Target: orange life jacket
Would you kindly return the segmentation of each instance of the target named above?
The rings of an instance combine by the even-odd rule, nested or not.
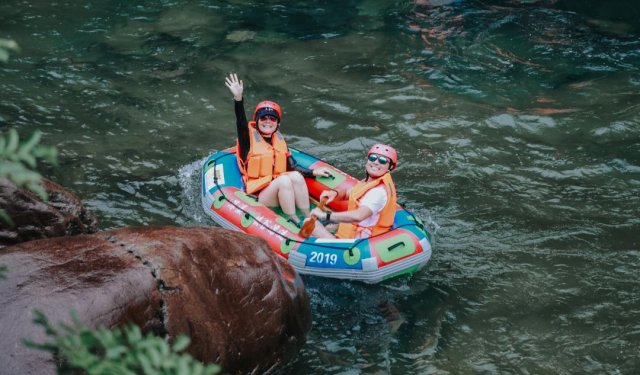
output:
[[[246,189],[246,193],[251,194],[264,188],[274,179],[279,175],[286,172],[287,164],[288,148],[284,139],[279,131],[272,134],[271,141],[271,145],[266,141],[255,127],[255,121],[250,121],[249,126],[250,146],[245,164],[242,162],[239,153],[240,146],[236,145],[236,153],[239,167],[242,174]]]
[[[380,184],[383,184],[387,193],[387,202],[381,211],[379,219],[376,224],[370,227],[363,227],[356,223],[340,223],[336,236],[340,238],[355,238],[358,233],[365,229],[371,229],[371,237],[383,233],[389,230],[393,223],[395,218],[396,205],[397,199],[395,186],[389,172],[381,177],[368,182],[358,182],[352,189],[349,196],[348,206],[347,210],[356,210],[359,206],[359,200],[370,190]]]

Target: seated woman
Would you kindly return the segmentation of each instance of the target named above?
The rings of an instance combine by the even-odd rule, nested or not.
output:
[[[280,207],[285,215],[298,226],[300,221],[296,214],[296,207],[308,218],[310,211],[310,206],[308,189],[303,177],[323,176],[329,177],[330,173],[322,168],[312,170],[301,167],[295,162],[279,129],[282,117],[282,112],[278,104],[270,101],[264,101],[258,104],[254,111],[253,120],[248,122],[245,114],[243,100],[243,82],[237,78],[237,74],[230,74],[225,80],[225,84],[233,95],[235,102],[236,123],[238,136],[236,150],[238,164],[243,176],[246,193],[258,195],[258,201],[269,207]]]
[[[311,236],[319,238],[364,238],[383,233],[389,230],[394,221],[397,200],[395,186],[389,172],[397,166],[397,152],[390,145],[376,144],[369,150],[365,166],[366,176],[364,180],[360,181],[348,191],[326,190],[321,193],[320,199],[326,199],[327,204],[334,200],[348,198],[348,206],[347,211],[337,212],[324,212],[316,207],[310,213],[327,222],[335,222],[340,223],[335,236],[317,220]]]

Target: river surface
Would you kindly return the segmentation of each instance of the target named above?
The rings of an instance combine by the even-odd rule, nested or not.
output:
[[[291,374],[640,374],[640,20],[640,11],[635,1],[552,0],[542,1],[361,0],[296,2],[243,0],[73,1],[4,0],[0,5],[0,38],[16,39],[22,50],[0,67],[0,131],[16,126],[24,137],[37,129],[45,133],[44,142],[60,148],[60,166],[40,168],[45,175],[74,191],[100,219],[102,229],[147,225],[214,226],[200,208],[200,163],[213,150],[230,146],[236,139],[232,99],[223,82],[227,73],[235,72],[244,80],[247,111],[267,97],[280,103],[284,110],[282,129],[290,145],[318,156],[355,176],[361,176],[365,152],[375,142],[390,143],[399,149],[400,163],[394,174],[400,200],[429,223],[435,249],[428,267],[415,275],[374,286],[304,277],[312,302],[313,328],[299,357],[280,372]]]

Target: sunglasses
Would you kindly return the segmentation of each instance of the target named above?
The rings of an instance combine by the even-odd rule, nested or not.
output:
[[[376,154],[371,154],[368,156],[368,160],[372,162],[377,162],[382,165],[386,165],[390,161],[387,157],[378,155]]]
[[[278,118],[274,116],[270,115],[265,115],[258,118],[262,121],[268,121],[277,122],[278,120]]]

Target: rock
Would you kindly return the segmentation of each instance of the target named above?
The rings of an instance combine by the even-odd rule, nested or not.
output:
[[[0,361],[3,365],[0,373],[15,374],[55,374],[55,365],[47,353],[28,348],[21,344],[23,337],[39,342],[45,341],[41,327],[32,324],[32,309],[38,309],[44,312],[51,322],[70,321],[69,310],[75,308],[81,321],[91,327],[121,325],[134,322],[146,332],[153,332],[173,340],[181,332],[191,337],[191,344],[187,351],[202,362],[215,362],[221,365],[226,373],[259,373],[271,372],[291,359],[303,345],[311,324],[309,301],[300,278],[289,264],[274,254],[265,241],[260,238],[218,228],[190,228],[155,227],[113,230],[96,234],[38,240],[0,249],[0,263],[8,267],[8,279],[0,282]]]
[[[247,30],[238,30],[231,32],[227,35],[225,39],[232,42],[242,42],[254,39],[257,33],[253,31]]]
[[[49,202],[44,202],[35,194],[28,190],[18,187],[6,178],[0,178],[0,206],[12,219],[16,226],[12,227],[0,219],[0,247],[11,245],[35,239],[75,235],[85,233],[95,233],[98,226],[98,220],[85,209],[79,198],[61,186],[44,178],[42,184],[49,197]]]

